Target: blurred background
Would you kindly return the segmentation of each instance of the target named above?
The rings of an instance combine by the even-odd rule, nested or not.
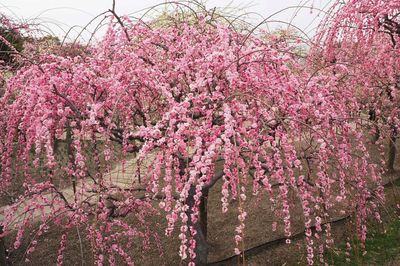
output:
[[[87,42],[94,33],[98,37],[104,33],[107,20],[102,13],[112,8],[113,0],[0,0],[1,11],[17,19],[40,27],[44,35],[52,35],[72,41],[78,38],[82,42]],[[203,5],[208,9],[215,9],[241,15],[249,22],[255,25],[266,19],[268,21],[263,27],[270,31],[287,28],[289,23],[297,27],[311,38],[315,32],[316,28],[330,6],[330,0],[252,0],[210,0],[208,1],[190,1],[192,5],[196,2]],[[162,12],[171,7],[168,3],[173,3],[173,1],[157,0],[138,1],[132,0],[116,0],[115,10],[118,15],[128,15],[134,18],[139,18],[144,15],[146,19],[159,16]],[[182,3],[188,3],[189,1],[178,1]]]

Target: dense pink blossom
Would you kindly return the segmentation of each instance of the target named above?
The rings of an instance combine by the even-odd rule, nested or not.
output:
[[[395,142],[398,137],[399,117],[399,104],[400,68],[399,59],[400,23],[399,15],[400,9],[400,2],[396,0],[385,1],[381,0],[352,0],[348,1],[335,1],[329,12],[330,16],[321,24],[316,40],[317,45],[311,55],[325,59],[327,68],[333,65],[341,66],[345,74],[340,84],[344,90],[351,88],[357,96],[357,109],[369,112],[370,118],[373,122],[373,129],[378,137],[391,137],[391,141]]]
[[[183,260],[196,261],[196,242],[200,233],[196,227],[200,218],[200,205],[206,189],[217,183],[221,188],[222,212],[226,212],[232,199],[239,200],[236,232],[232,232],[236,247],[235,252],[240,254],[245,233],[247,213],[243,205],[249,193],[267,193],[283,225],[285,237],[292,236],[291,216],[292,202],[289,193],[299,198],[304,213],[308,250],[308,263],[313,264],[315,253],[322,253],[323,246],[314,245],[310,227],[315,224],[318,234],[323,234],[323,222],[339,201],[357,202],[362,237],[366,216],[370,211],[371,192],[367,186],[367,178],[380,183],[379,170],[370,160],[357,124],[348,119],[355,95],[337,85],[343,71],[338,65],[336,75],[310,75],[296,60],[287,44],[268,42],[254,34],[249,35],[234,30],[223,23],[198,14],[198,19],[172,22],[161,27],[132,22],[127,18],[122,18],[123,26],[111,21],[106,36],[86,54],[70,57],[51,54],[43,55],[39,63],[27,65],[8,81],[5,96],[0,99],[1,190],[5,191],[12,185],[15,172],[14,158],[18,158],[18,174],[24,177],[24,194],[9,207],[3,222],[7,234],[15,225],[19,228],[14,248],[18,248],[24,231],[39,213],[43,225],[50,221],[66,229],[79,225],[85,229],[92,244],[96,264],[115,263],[115,256],[121,257],[128,264],[133,264],[134,256],[130,252],[136,238],[142,239],[143,249],[148,248],[152,233],[147,222],[157,206],[166,212],[167,225],[166,234],[179,230],[180,247],[178,252]],[[110,178],[111,163],[117,160],[119,147],[123,154],[136,153],[138,170],[131,178],[131,185],[127,188]],[[61,161],[56,156],[55,143],[69,134],[71,139],[68,163]],[[73,198],[66,198],[56,180],[60,175],[67,184],[74,184]],[[30,202],[23,220],[15,219],[27,198]],[[61,264],[66,239],[63,234],[56,263]],[[39,175],[32,170],[31,162],[43,171]],[[125,216],[134,217],[137,223],[126,223]],[[160,199],[159,204],[153,205],[151,199]],[[43,206],[50,206],[52,212],[46,212]],[[95,150],[94,154],[87,154],[89,149]],[[100,167],[92,170],[92,163]],[[331,227],[325,227],[328,236]]]

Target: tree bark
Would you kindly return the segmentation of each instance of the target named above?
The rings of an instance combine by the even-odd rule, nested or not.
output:
[[[379,140],[380,136],[380,132],[379,127],[375,124],[377,120],[376,114],[375,110],[371,109],[369,111],[369,120],[373,121],[374,123],[373,127],[374,127],[375,132],[373,133],[375,133],[373,137],[373,142],[375,143]]]
[[[208,251],[207,236],[207,198],[203,195],[202,195],[200,204],[199,209],[199,220],[195,223],[192,222],[191,215],[193,212],[193,208],[195,204],[194,196],[196,190],[195,186],[192,186],[189,191],[189,195],[187,201],[189,208],[187,214],[189,218],[188,221],[188,225],[193,227],[197,232],[193,237],[196,242],[195,252],[196,256],[194,261],[197,266],[202,266],[207,264]]]
[[[206,240],[207,240],[207,234],[208,216],[207,208],[208,204],[208,195],[209,191],[208,189],[204,189],[203,192],[201,199],[200,206],[200,221],[202,229],[203,232]]]
[[[4,265],[4,266],[8,265],[7,262],[6,254],[6,250],[4,238],[3,236],[1,239],[0,237],[0,265]],[[3,233],[3,226],[0,226],[0,233]]]
[[[196,242],[196,246],[194,251],[196,255],[196,257],[194,261],[196,265],[200,266],[207,265],[208,252],[207,235],[207,223],[208,217],[207,206],[207,202],[209,190],[209,187],[202,189],[202,195],[200,199],[199,212],[199,216],[196,222],[197,223],[193,223],[191,215],[195,206],[195,201],[194,197],[196,193],[196,186],[192,185],[189,190],[189,194],[186,202],[189,208],[187,212],[188,220],[188,226],[194,228],[197,233],[192,237]],[[188,162],[182,157],[179,160],[179,173],[182,177],[185,173]]]
[[[394,172],[394,166],[396,154],[396,138],[393,133],[389,140],[389,151],[387,164],[387,168],[388,172]]]

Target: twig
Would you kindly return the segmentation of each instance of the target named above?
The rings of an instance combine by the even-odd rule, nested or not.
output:
[[[110,9],[109,8],[109,12],[111,12],[117,20],[117,21],[121,26],[125,33],[126,37],[129,42],[131,42],[131,39],[126,28],[123,23],[121,19],[116,13],[114,9]],[[115,0],[114,0],[114,4],[115,2]],[[114,6],[112,7],[114,8]]]

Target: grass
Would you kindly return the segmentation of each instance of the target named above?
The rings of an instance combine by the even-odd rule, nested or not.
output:
[[[383,223],[380,224],[375,221],[370,223],[368,227],[368,233],[365,245],[365,249],[362,249],[361,245],[354,235],[350,241],[351,249],[347,255],[345,254],[346,246],[346,242],[341,242],[339,245],[339,251],[329,251],[325,253],[325,259],[326,257],[331,265],[332,261],[334,265],[400,265],[400,215],[392,215],[396,213],[399,214],[399,209],[396,210],[396,206],[392,206],[390,212],[392,213],[391,217],[384,219]],[[399,178],[393,182],[393,187],[400,187],[400,178]],[[398,202],[398,198],[395,196],[395,202]]]
[[[348,255],[344,254],[345,247],[345,243],[342,243],[340,253],[329,252],[324,256],[329,259],[332,255],[334,265],[385,265],[394,260],[396,256],[400,254],[400,219],[384,225],[384,229],[380,225],[371,226],[369,236],[366,241],[365,246],[365,254],[363,257],[361,250],[360,245],[356,240],[351,244],[352,248]]]
[[[394,185],[400,187],[400,178],[396,179],[393,183]]]

